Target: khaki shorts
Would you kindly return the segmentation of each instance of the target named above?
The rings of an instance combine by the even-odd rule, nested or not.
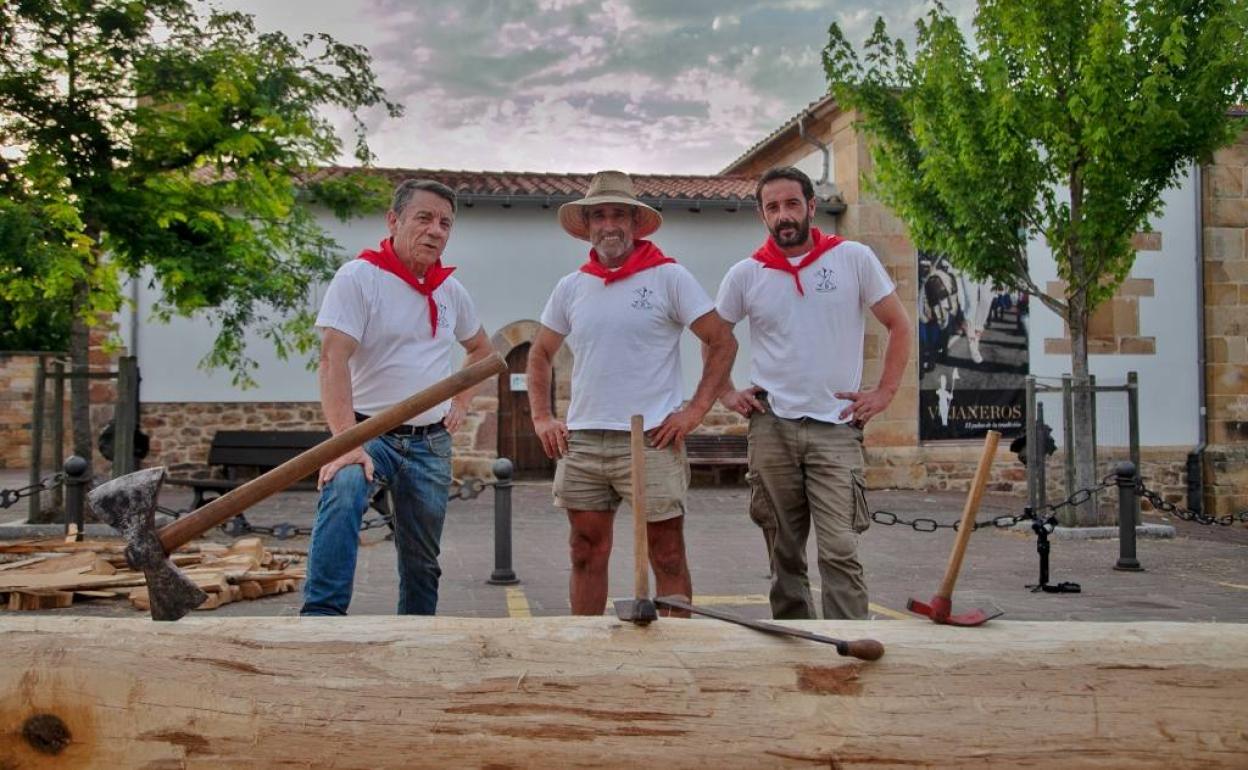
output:
[[[615,511],[622,500],[631,503],[630,433],[626,431],[606,430],[572,430],[568,439],[568,453],[558,462],[553,486],[555,506],[564,508],[589,511]],[[671,446],[656,450],[648,437],[645,450],[646,516],[648,522],[662,521],[683,515],[690,474],[684,449],[676,450]]]

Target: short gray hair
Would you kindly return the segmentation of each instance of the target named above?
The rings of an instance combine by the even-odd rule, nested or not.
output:
[[[457,211],[457,204],[455,192],[445,184],[431,179],[414,179],[410,178],[404,180],[396,187],[392,199],[391,209],[397,217],[401,215],[413,196],[418,190],[432,193],[446,200],[451,206],[453,214]]]

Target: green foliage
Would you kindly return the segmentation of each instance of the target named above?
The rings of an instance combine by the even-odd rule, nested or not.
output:
[[[0,296],[16,308],[18,325],[34,324],[35,305],[69,309],[76,287],[87,286],[86,301],[74,305],[78,319],[89,324],[122,306],[121,276],[146,274],[161,293],[155,316],[205,315],[215,322],[219,333],[204,365],[229,367],[236,382],[249,383],[254,362],[247,357],[242,335],[248,327],[275,343],[279,354],[308,350],[313,340],[306,299],[309,283],[330,277],[339,260],[337,245],[319,227],[310,207],[324,204],[340,217],[385,207],[376,182],[357,175],[334,180],[331,195],[300,183],[317,168],[336,161],[342,148],[326,109],[351,114],[356,122],[354,157],[363,164],[370,160],[359,112],[376,107],[400,115],[376,83],[367,51],[318,34],[293,40],[280,33],[258,33],[248,15],[204,10],[185,0],[25,0],[0,3],[0,135],[9,151],[0,162]]]
[[[975,20],[977,48],[969,47],[956,22],[939,3],[919,24],[914,57],[878,21],[861,58],[835,23],[823,58],[831,92],[843,106],[861,112],[864,130],[873,138],[874,190],[905,222],[918,249],[948,254],[956,265],[976,275],[1034,293],[1082,331],[1091,309],[1114,293],[1135,260],[1129,239],[1160,211],[1160,193],[1177,182],[1191,161],[1202,159],[1230,139],[1236,127],[1227,110],[1248,95],[1248,5],[1242,0],[980,0]],[[1044,238],[1068,287],[1064,297],[1047,296],[1030,280],[1025,246],[1031,237]]]

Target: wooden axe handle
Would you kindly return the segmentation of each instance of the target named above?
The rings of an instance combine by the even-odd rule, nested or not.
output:
[[[644,420],[643,415],[632,415],[630,427],[630,447],[632,506],[634,515],[635,599],[650,599],[649,578],[648,535],[646,513],[645,447]]]
[[[318,470],[324,465],[486,379],[507,371],[507,365],[496,352],[487,358],[461,370],[389,408],[309,449],[279,466],[215,499],[206,505],[160,529],[157,534],[165,551],[169,553],[262,500],[288,487]]]
[[[986,433],[984,445],[973,482],[965,504],[953,548],[944,577],[936,595],[947,599],[951,598],[970,536],[973,532],[975,518],[979,509],[981,499],[988,480],[1001,434],[991,430]]]

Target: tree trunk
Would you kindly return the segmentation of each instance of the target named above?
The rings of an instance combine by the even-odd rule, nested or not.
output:
[[[873,664],[840,657],[827,645],[777,638],[716,621],[663,618],[645,628],[605,618],[504,619],[375,617],[323,618],[196,618],[160,624],[131,619],[13,616],[0,639],[0,767],[293,768],[521,767],[880,768],[884,767],[1175,768],[1244,767],[1248,762],[1241,707],[1248,688],[1248,625],[1170,623],[994,622],[986,629],[961,629],[917,621],[800,621],[786,624],[836,636],[879,638],[888,648]]]
[[[70,347],[71,371],[79,375],[70,379],[72,437],[73,453],[85,458],[91,468],[93,439],[90,418],[90,381],[83,374],[89,371],[89,329],[84,318],[84,309],[87,305],[89,288],[85,282],[77,282],[74,288]],[[57,458],[58,469],[65,458]]]
[[[1066,447],[1065,451],[1074,451],[1075,490],[1067,490],[1068,495],[1076,491],[1094,487],[1099,481],[1094,461],[1096,438],[1092,404],[1093,395],[1090,390],[1087,331],[1089,314],[1087,310],[1086,295],[1080,294],[1068,297],[1069,307],[1067,322],[1071,339],[1072,387],[1072,433],[1073,447]],[[1066,507],[1058,514],[1060,523],[1066,526],[1093,526],[1113,522],[1099,511],[1099,495],[1094,495],[1091,499],[1075,508]]]

